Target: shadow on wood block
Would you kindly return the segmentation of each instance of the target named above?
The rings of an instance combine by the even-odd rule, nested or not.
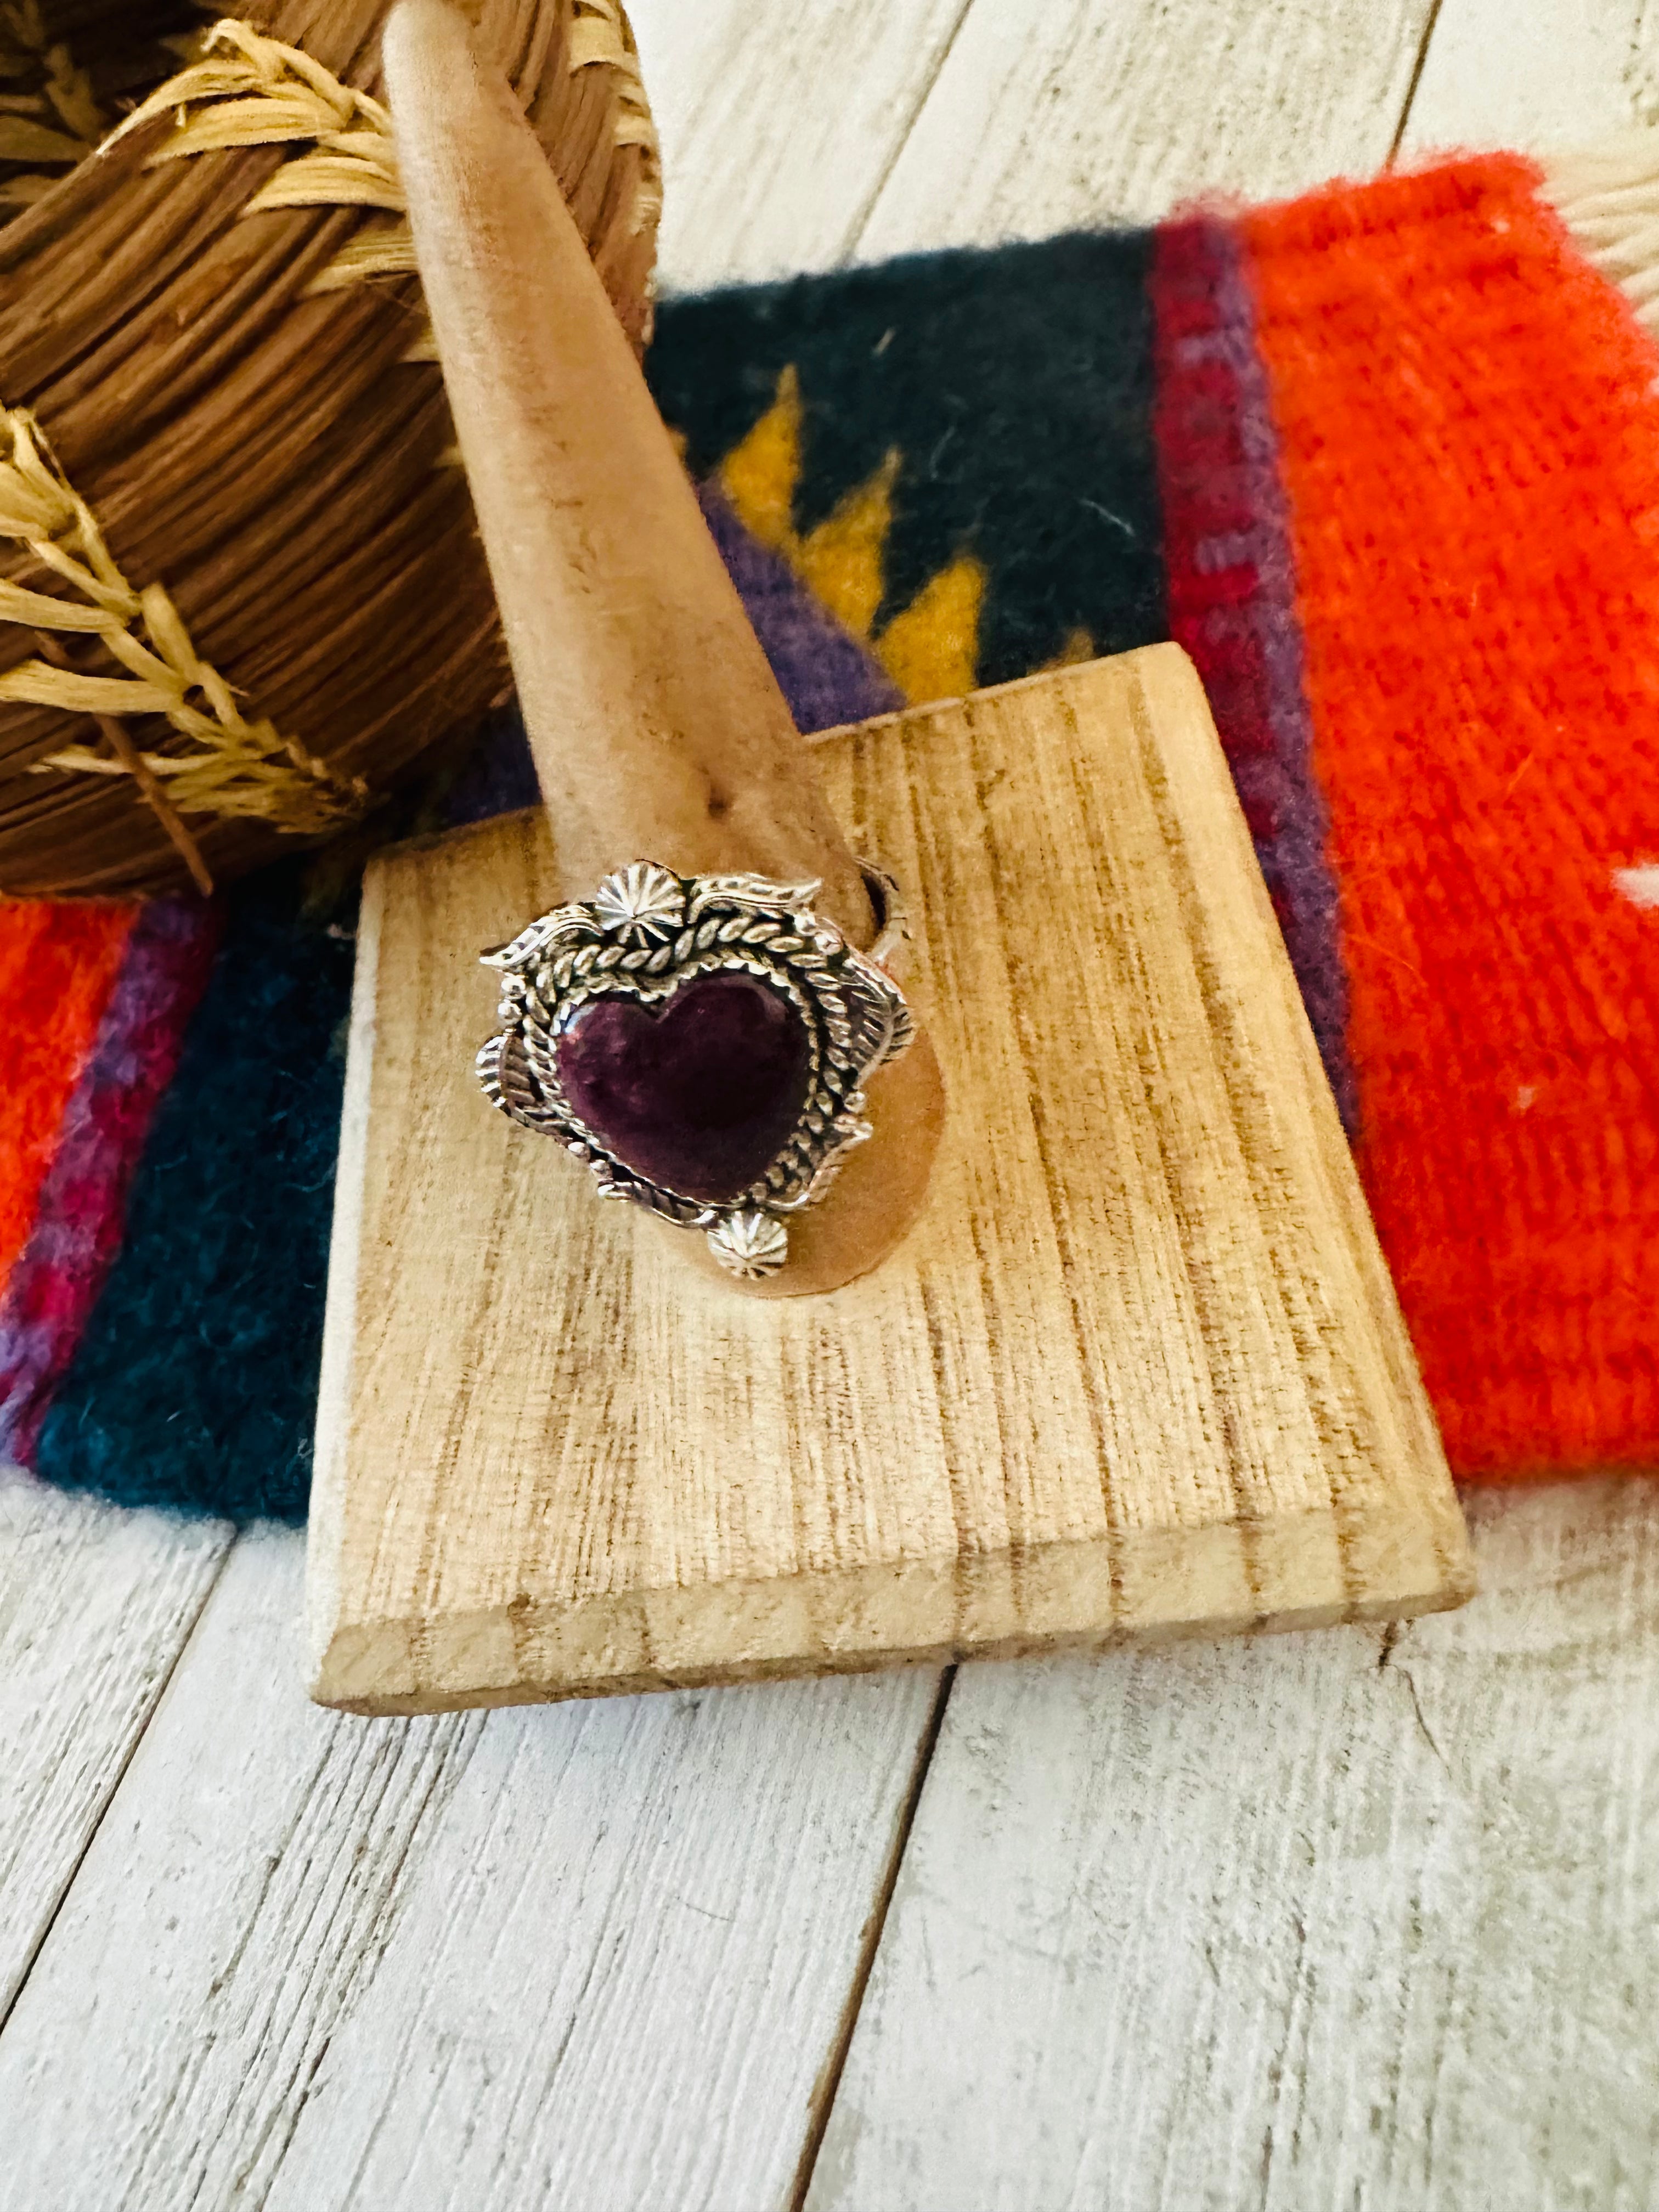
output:
[[[489,1111],[471,1073],[495,994],[476,956],[563,893],[542,817],[520,815],[385,855],[366,885],[330,1291],[308,1569],[314,1697],[363,1713],[404,1712],[1188,1632],[1324,1623],[1453,1605],[1472,1587],[1464,1528],[1401,1322],[1196,676],[1177,647],[1158,647],[829,734],[817,758],[842,819],[908,884],[918,922],[915,995],[943,1061],[951,1109],[924,1213],[908,1238],[874,1273],[822,1297],[759,1304],[706,1279],[661,1224],[598,1198],[580,1165]]]

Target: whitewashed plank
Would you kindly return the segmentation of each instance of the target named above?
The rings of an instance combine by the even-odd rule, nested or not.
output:
[[[1455,146],[1513,147],[1529,151],[1584,147],[1607,137],[1659,124],[1659,15],[1646,0],[1531,0],[1518,9],[1509,0],[1443,0],[1403,135],[1401,154],[1412,159]]]
[[[856,244],[861,261],[911,249],[1035,236],[1113,219],[1152,221],[1196,194],[1242,193],[1257,198],[1293,192],[1343,172],[1367,173],[1387,161],[1431,15],[1431,0],[975,0]]]
[[[9,2008],[216,1577],[230,1536],[222,1523],[182,1523],[155,1512],[131,1513],[57,1492],[11,1468],[0,1468],[0,2021]]]
[[[957,1679],[807,2203],[814,2212],[1030,2212],[1061,2203],[1173,2212],[1258,2209],[1644,2212],[1659,2200],[1659,2118],[1651,2037],[1659,1990],[1659,1486],[1631,1480],[1471,1499],[1482,1593],[1466,1611],[1391,1632],[1343,1630],[1206,1651],[963,1671]]]
[[[665,195],[659,263],[665,289],[686,290],[833,265],[847,254],[945,53],[969,0],[811,0],[805,5],[756,5],[756,0],[639,0],[629,9],[663,147]]]
[[[915,1674],[369,1724],[310,1707],[299,1689],[300,1542],[266,1530],[240,1542],[0,2040],[0,2206],[33,2212],[132,2206],[389,2207],[511,2212],[544,2203],[630,2212],[742,2211],[785,2202],[908,1791],[934,1698],[933,1677]]]

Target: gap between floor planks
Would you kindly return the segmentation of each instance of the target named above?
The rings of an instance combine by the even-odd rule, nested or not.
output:
[[[301,1549],[269,1529],[240,1540],[0,2039],[0,2111],[8,2115],[0,2207],[29,2212],[120,2205],[430,2206],[501,2212],[548,2202],[600,2209],[783,2203],[829,2090],[823,2060],[846,2039],[848,1993],[866,1971],[937,1713],[936,1681],[922,1672],[365,1724],[321,1711],[299,1696]]]

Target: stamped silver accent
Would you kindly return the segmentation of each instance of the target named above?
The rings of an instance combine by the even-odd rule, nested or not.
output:
[[[788,1237],[785,1224],[772,1215],[761,1211],[748,1209],[727,1213],[708,1234],[708,1244],[715,1259],[732,1273],[740,1278],[763,1279],[781,1269],[787,1257]]]
[[[687,877],[642,859],[609,875],[590,898],[550,910],[482,960],[501,972],[501,1030],[479,1049],[475,1067],[486,1097],[513,1121],[557,1139],[591,1170],[601,1195],[633,1200],[678,1225],[702,1231],[717,1261],[734,1275],[755,1279],[775,1273],[788,1258],[787,1218],[823,1198],[848,1152],[870,1136],[863,1087],[872,1074],[902,1054],[915,1035],[908,1006],[895,977],[910,944],[902,900],[893,879],[872,866],[863,870],[880,927],[870,952],[861,951],[811,905],[818,882],[786,884],[750,873]],[[808,1089],[793,1130],[763,1174],[732,1200],[711,1206],[648,1179],[617,1156],[574,1109],[559,1083],[556,1048],[561,1032],[592,999],[617,995],[649,1005],[665,1001],[691,979],[724,972],[752,975],[791,1000],[810,1041]]]
[[[673,934],[682,923],[685,897],[679,879],[665,870],[649,863],[637,862],[605,880],[591,904],[607,928],[630,943],[649,943]]]

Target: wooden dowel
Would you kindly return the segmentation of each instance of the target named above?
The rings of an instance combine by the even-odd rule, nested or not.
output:
[[[479,63],[463,19],[447,0],[402,0],[387,24],[384,51],[388,96],[426,295],[538,774],[568,882],[580,889],[625,860],[647,856],[689,873],[749,868],[782,879],[823,878],[823,906],[861,944],[872,934],[868,901],[853,856],[822,798],[782,698],[541,149],[499,73]]]
[[[819,878],[818,907],[865,947],[875,934],[869,896],[641,374],[538,144],[501,73],[483,63],[452,0],[398,0],[384,33],[385,80],[418,264],[566,892],[582,896],[619,865],[649,858],[684,873],[750,870],[784,881]],[[869,1090],[876,1139],[853,1155],[827,1200],[792,1224],[789,1266],[756,1290],[773,1296],[831,1287],[866,1269],[902,1236],[921,1205],[944,1110],[937,1061],[924,1038]]]

